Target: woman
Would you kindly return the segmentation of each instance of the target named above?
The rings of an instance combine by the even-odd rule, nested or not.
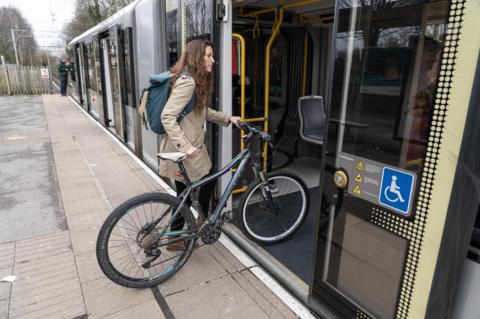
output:
[[[194,40],[189,42],[179,61],[171,69],[173,85],[168,100],[163,110],[161,118],[166,134],[160,145],[160,152],[181,152],[186,153],[187,157],[183,162],[190,180],[194,182],[211,173],[212,166],[204,140],[205,135],[204,124],[206,120],[221,125],[227,126],[231,123],[239,124],[240,117],[232,116],[214,110],[209,108],[213,85],[213,79],[212,70],[214,61],[212,44],[205,40]],[[174,179],[177,190],[180,194],[186,187],[175,163],[168,161],[161,161],[159,167],[159,175]],[[208,215],[210,201],[215,185],[215,180],[201,187],[199,194],[199,202],[204,214]],[[195,100],[195,109],[189,113],[177,124],[177,119],[194,94]],[[181,215],[172,225],[171,230],[183,229],[184,221]],[[168,250],[184,250],[184,242],[177,242],[168,246]],[[190,76],[186,75],[185,70]]]

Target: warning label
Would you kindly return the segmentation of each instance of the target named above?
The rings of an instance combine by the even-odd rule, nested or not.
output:
[[[356,186],[353,191],[353,192],[357,194],[361,194],[361,190],[360,190],[359,186]]]
[[[340,152],[337,156],[336,163],[336,167],[345,169],[349,177],[347,192],[352,195],[389,209],[400,214],[408,216],[411,212],[411,202],[414,195],[416,180],[416,174],[410,171],[388,165],[350,154]]]

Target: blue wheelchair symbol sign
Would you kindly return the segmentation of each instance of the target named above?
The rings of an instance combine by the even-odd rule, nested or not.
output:
[[[406,172],[385,167],[383,168],[379,199],[379,203],[405,215],[409,215],[415,179],[414,175]]]

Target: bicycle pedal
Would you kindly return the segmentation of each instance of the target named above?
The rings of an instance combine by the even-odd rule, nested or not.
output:
[[[227,221],[229,223],[233,223],[235,220],[235,215],[232,209],[231,211],[227,211],[225,214],[225,221]]]

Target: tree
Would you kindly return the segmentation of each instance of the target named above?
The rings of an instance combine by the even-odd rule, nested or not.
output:
[[[71,22],[65,27],[64,32],[66,36],[67,43],[76,37],[112,15],[133,1],[134,0],[77,0],[76,6],[75,15]]]
[[[0,55],[4,55],[7,63],[16,63],[12,34],[11,30],[26,30],[22,32],[15,31],[15,36],[18,55],[20,64],[25,65],[30,64],[30,55],[34,56],[37,49],[37,45],[30,25],[17,9],[12,7],[0,7]]]
[[[211,13],[212,15],[211,3],[210,1],[200,0],[191,0],[186,2],[186,17],[187,23],[186,27],[187,31],[187,38],[188,40],[196,38],[200,36],[204,36],[211,32]]]

